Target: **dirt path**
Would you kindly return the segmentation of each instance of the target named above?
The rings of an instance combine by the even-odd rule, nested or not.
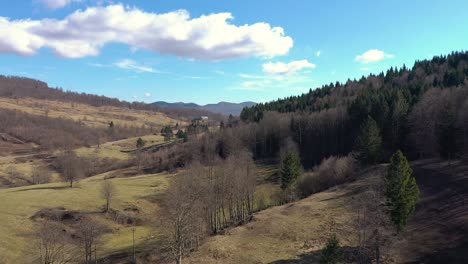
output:
[[[468,263],[468,162],[457,162],[449,166],[447,162],[430,160],[422,161],[413,164],[413,169],[419,186],[422,192],[422,198],[413,217],[410,221],[408,228],[407,241],[401,245],[403,255],[406,263],[446,264],[447,263]]]

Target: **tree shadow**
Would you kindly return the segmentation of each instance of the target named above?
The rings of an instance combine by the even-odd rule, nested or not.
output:
[[[69,189],[71,188],[67,185],[65,185],[63,186],[44,187],[35,187],[27,188],[13,191],[16,192],[32,191],[35,190],[56,190]],[[72,187],[75,188],[79,188],[77,187]]]
[[[293,259],[279,260],[272,262],[268,263],[271,264],[305,264],[320,263],[320,259],[322,254],[322,250],[319,250],[315,251],[299,255],[297,258]],[[343,263],[355,263],[356,260],[357,248],[353,247],[341,247],[341,249],[343,253]]]

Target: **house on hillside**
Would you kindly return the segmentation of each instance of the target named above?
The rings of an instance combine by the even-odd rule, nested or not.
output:
[[[192,119],[192,124],[204,124],[208,122],[209,118],[208,116],[202,116]]]

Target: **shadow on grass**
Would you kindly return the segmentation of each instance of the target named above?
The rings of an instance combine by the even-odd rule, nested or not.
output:
[[[13,191],[15,192],[20,192],[36,190],[56,190],[69,189],[71,188],[67,185],[63,185],[65,186],[61,186],[45,187],[34,187],[23,189]],[[80,188],[78,187],[72,187],[75,188]]]
[[[316,251],[315,251],[299,255],[296,259],[280,260],[272,262],[269,263],[271,264],[303,264],[320,263],[321,253],[322,255],[322,250],[318,250]],[[355,258],[357,250],[356,248],[350,247],[341,247],[341,249],[343,253],[343,262],[341,263],[355,263]]]

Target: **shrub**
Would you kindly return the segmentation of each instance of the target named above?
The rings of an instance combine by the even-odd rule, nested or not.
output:
[[[323,250],[321,255],[320,262],[322,264],[333,264],[342,263],[343,261],[343,254],[340,247],[338,238],[337,238],[336,234],[333,234],[329,239],[326,246]]]
[[[352,155],[349,155],[345,157],[336,157],[332,156],[328,158],[323,160],[320,165],[315,167],[313,173],[309,173],[304,175],[300,180],[298,186],[298,190],[301,196],[306,196],[314,193],[319,192],[342,183],[346,181],[350,176],[356,167],[356,163]]]

